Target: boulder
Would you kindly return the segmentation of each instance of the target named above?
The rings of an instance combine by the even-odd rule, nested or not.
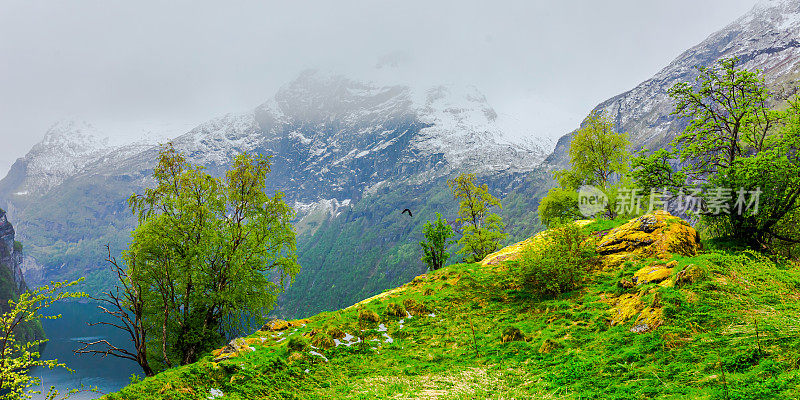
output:
[[[604,256],[604,263],[606,267],[614,267],[635,256],[648,257],[663,257],[669,254],[678,254],[686,256],[694,255],[700,248],[700,240],[697,231],[685,221],[662,210],[659,210],[639,217],[611,230],[600,242],[597,247],[597,252]]]
[[[611,325],[613,326],[624,323],[638,314],[644,307],[638,294],[625,294],[617,298],[609,299],[607,302],[613,306],[608,310],[611,317]]]
[[[660,282],[671,277],[674,271],[673,268],[669,267],[670,264],[664,265],[659,265],[655,265],[644,267],[634,273],[633,281],[636,285],[640,285],[648,283],[655,283]]]
[[[630,330],[631,332],[640,333],[650,332],[663,324],[663,310],[658,307],[646,307],[639,315]]]
[[[217,362],[238,356],[242,354],[247,353],[254,350],[247,342],[244,338],[237,338],[230,341],[228,345],[221,349],[214,352],[215,357],[214,361]]]
[[[288,322],[284,320],[276,319],[277,320],[272,320],[266,323],[261,329],[263,331],[280,331],[288,329],[290,326]]]

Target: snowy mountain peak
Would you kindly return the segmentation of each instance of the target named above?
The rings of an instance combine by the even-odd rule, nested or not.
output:
[[[68,146],[71,150],[81,152],[97,150],[109,146],[108,138],[104,138],[97,128],[85,121],[67,120],[61,120],[52,125],[48,130],[39,145],[43,147],[58,146]]]

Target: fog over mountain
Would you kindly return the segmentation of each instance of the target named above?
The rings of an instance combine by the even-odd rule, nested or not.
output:
[[[573,129],[595,104],[646,79],[681,52],[753,7],[752,0],[675,1],[654,3],[629,0],[603,3],[587,1],[483,2],[389,2],[364,5],[358,2],[239,2],[235,7],[207,2],[152,2],[112,3],[97,1],[40,4],[21,1],[0,1],[0,138],[4,145],[0,157],[0,175],[4,175],[11,164],[39,142],[54,122],[65,120],[87,121],[115,141],[123,141],[146,134],[156,138],[176,137],[206,120],[209,116],[249,108],[309,67],[343,74],[358,80],[409,84],[423,88],[444,84],[476,87],[492,104],[503,132],[514,141],[531,135],[555,138]]]

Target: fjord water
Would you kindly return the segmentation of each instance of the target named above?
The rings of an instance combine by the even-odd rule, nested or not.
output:
[[[102,320],[112,322],[92,303],[58,302],[43,312],[44,316],[62,314],[62,318],[51,320],[43,319],[43,325],[49,340],[42,352],[42,359],[57,359],[73,369],[72,373],[61,367],[53,370],[38,367],[32,370],[31,375],[42,378],[42,391],[46,392],[53,385],[63,394],[66,390],[80,388],[82,383],[86,388],[97,387],[100,393],[79,392],[69,398],[79,400],[99,398],[103,394],[116,391],[129,383],[131,374],[143,375],[135,362],[110,356],[103,358],[97,355],[74,354],[74,350],[81,347],[80,341],[85,340],[89,341],[101,339],[106,339],[113,343],[129,344],[129,340],[123,332],[108,326],[88,326],[86,322],[96,322]],[[40,399],[44,396],[38,396],[33,399]]]

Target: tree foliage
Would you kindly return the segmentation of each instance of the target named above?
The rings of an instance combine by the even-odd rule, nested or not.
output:
[[[450,255],[446,250],[450,242],[450,238],[454,236],[453,230],[446,220],[442,218],[441,214],[436,213],[436,220],[426,222],[423,228],[424,241],[419,242],[423,252],[422,261],[427,264],[429,270],[436,270],[444,266]]]
[[[562,187],[576,189],[582,185],[593,185],[604,188],[611,184],[615,176],[621,176],[627,172],[630,158],[627,149],[629,142],[626,133],[615,132],[613,122],[608,114],[597,111],[590,114],[586,119],[571,141],[568,154],[570,159],[571,169],[557,172],[556,176]]]
[[[797,213],[800,206],[800,168],[798,131],[800,127],[800,100],[796,99],[790,102],[788,110],[780,111],[770,108],[772,97],[758,71],[749,71],[739,68],[737,58],[721,60],[716,66],[699,68],[700,73],[694,85],[679,82],[669,92],[676,102],[675,114],[690,121],[684,132],[676,139],[689,183],[702,190],[706,211],[702,216],[705,223],[722,235],[730,235],[755,247],[770,247],[773,241],[798,242],[797,231],[787,232],[787,222]],[[720,188],[731,191],[732,208],[722,210],[709,210],[708,206],[720,192]],[[760,194],[757,207],[742,207],[751,205],[752,196]]]
[[[479,186],[475,184],[475,174],[462,174],[448,182],[455,199],[459,200],[459,217],[455,222],[461,226],[463,236],[457,243],[463,247],[457,252],[466,255],[469,261],[480,261],[487,255],[497,250],[500,244],[508,235],[504,232],[505,227],[499,215],[491,212],[493,207],[502,208],[500,201],[491,195],[486,184]]]
[[[57,360],[41,360],[38,348],[47,340],[17,341],[17,335],[20,329],[26,324],[38,323],[43,319],[56,319],[61,315],[51,316],[42,315],[42,311],[57,301],[64,299],[85,297],[85,293],[65,291],[70,287],[77,284],[82,280],[74,281],[54,282],[31,291],[22,293],[17,300],[9,300],[9,311],[2,314],[0,318],[0,399],[7,400],[29,399],[35,394],[42,392],[30,389],[41,384],[41,378],[32,377],[28,374],[31,368],[37,367],[54,368],[68,368]],[[60,395],[52,386],[44,398],[53,399]]]
[[[569,150],[570,168],[554,172],[555,177],[561,187],[550,190],[539,204],[539,217],[543,224],[550,226],[565,220],[577,219],[581,216],[578,206],[578,190],[585,185],[595,186],[606,195],[608,201],[603,214],[611,219],[616,217],[616,199],[617,187],[615,187],[629,171],[630,155],[628,151],[629,141],[626,133],[616,132],[611,117],[606,113],[595,111],[588,116],[571,141]]]
[[[556,187],[551,189],[538,205],[538,214],[542,223],[549,227],[552,227],[566,221],[574,220],[580,218],[581,216],[578,210],[578,196],[576,190],[570,190],[559,187]]]
[[[288,280],[293,278],[300,268],[297,262],[295,235],[291,222],[295,213],[283,200],[284,195],[278,192],[271,196],[265,195],[265,180],[271,168],[268,158],[239,154],[223,177],[214,177],[201,167],[190,164],[171,146],[164,146],[154,171],[155,186],[131,197],[129,203],[140,221],[122,258],[126,267],[120,275],[121,306],[123,314],[140,306],[143,331],[141,337],[144,343],[136,352],[161,368],[192,363],[204,352],[219,345],[242,329],[261,324]],[[123,326],[129,333],[131,327]]]

